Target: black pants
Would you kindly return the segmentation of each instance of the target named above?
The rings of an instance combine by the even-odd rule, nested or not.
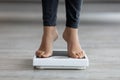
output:
[[[82,0],[65,0],[66,14],[66,27],[77,28],[79,23],[80,19],[79,20],[81,6],[82,2]],[[57,13],[58,1],[59,0],[42,0],[42,4],[43,16],[43,25],[46,26],[56,26]]]

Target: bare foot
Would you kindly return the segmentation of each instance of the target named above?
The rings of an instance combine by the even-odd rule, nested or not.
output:
[[[58,34],[56,29],[53,25],[53,27],[49,26],[45,27],[44,28],[44,32],[42,37],[42,41],[40,47],[36,52],[36,56],[42,58],[46,58],[52,56],[53,52],[52,48],[53,50],[53,42],[58,38]]]
[[[63,33],[63,37],[64,39],[67,43],[68,52],[68,56],[74,58],[83,58],[85,55],[84,51],[82,50],[79,42],[78,33],[78,29],[77,29],[66,27],[66,28]]]

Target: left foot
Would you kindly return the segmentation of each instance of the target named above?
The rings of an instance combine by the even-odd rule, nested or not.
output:
[[[79,42],[78,33],[78,29],[77,29],[66,27],[65,31],[64,29],[63,37],[66,42],[67,42],[68,56],[74,58],[83,58],[85,55],[84,51],[82,50]]]

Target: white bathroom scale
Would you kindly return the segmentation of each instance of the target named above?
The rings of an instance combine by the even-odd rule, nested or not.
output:
[[[81,59],[77,59],[68,57],[67,55],[67,51],[65,50],[55,50],[54,49],[53,54],[51,57],[47,58],[39,58],[35,56],[37,55],[34,55],[33,60],[33,65],[34,69],[87,69],[85,68],[89,66],[89,61],[87,56],[85,53],[85,57]]]

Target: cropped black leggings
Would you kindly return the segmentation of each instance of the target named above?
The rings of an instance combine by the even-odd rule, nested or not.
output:
[[[79,18],[80,14],[81,7],[82,1],[83,0],[65,0],[66,14],[66,27],[77,28],[79,24],[80,20]],[[58,0],[42,0],[42,4],[43,16],[43,25],[46,26],[56,26],[57,12],[58,4]]]

